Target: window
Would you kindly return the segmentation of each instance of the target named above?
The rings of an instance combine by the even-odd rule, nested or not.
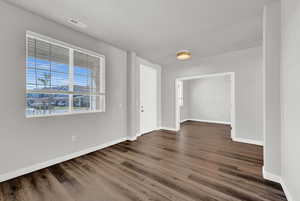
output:
[[[26,51],[26,117],[32,117],[70,114],[96,112],[105,112],[105,59],[102,55],[67,44],[32,32],[27,32],[26,37],[26,42],[27,46]]]

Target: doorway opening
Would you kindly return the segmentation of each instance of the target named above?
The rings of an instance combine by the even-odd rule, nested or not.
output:
[[[235,122],[235,76],[234,72],[227,72],[225,73],[209,74],[194,76],[187,77],[177,78],[175,82],[175,92],[176,96],[175,107],[175,116],[176,130],[180,130],[180,124],[185,121],[190,120],[210,123],[214,123],[227,124],[231,126],[231,138],[234,139],[235,137],[236,126]]]

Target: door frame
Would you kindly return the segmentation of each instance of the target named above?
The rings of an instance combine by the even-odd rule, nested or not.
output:
[[[189,80],[205,78],[212,77],[226,76],[230,76],[231,96],[230,94],[231,103],[230,118],[231,116],[230,123],[232,129],[231,132],[231,138],[234,139],[236,135],[236,116],[235,91],[235,73],[233,72],[225,72],[225,73],[205,74],[198,75],[194,76],[181,77],[176,79],[175,82],[175,120],[176,130],[179,131],[180,129],[180,108],[178,100],[178,88],[177,88],[179,80],[180,81]]]
[[[144,64],[140,64],[139,66],[140,70],[140,78],[141,78],[142,74],[142,73],[141,69],[146,67],[147,68],[151,69],[151,71],[154,70],[154,73],[156,77],[156,87],[155,91],[156,95],[156,108],[155,106],[156,112],[156,124],[153,128],[146,130],[142,130],[142,116],[141,112],[142,108],[142,101],[141,103],[142,98],[141,83],[142,83],[141,79],[140,80],[140,90],[139,105],[140,123],[140,133],[138,135],[140,136],[146,133],[148,133],[152,131],[157,130],[158,126],[157,124],[158,120],[158,113],[157,115],[158,109],[158,97],[157,99],[158,93],[158,86],[157,88],[158,82],[158,74],[157,69],[150,66]]]
[[[137,63],[136,61],[137,69],[138,84],[137,89],[137,98],[136,96],[137,102],[136,108],[137,120],[136,118],[137,124],[137,129],[136,138],[142,135],[143,134],[140,129],[140,103],[140,83],[141,85],[140,78],[140,73],[141,65],[142,65],[155,69],[157,73],[157,124],[156,128],[153,130],[151,131],[158,130],[159,130],[161,126],[161,82],[161,66],[152,63],[146,60],[139,57],[137,57]]]

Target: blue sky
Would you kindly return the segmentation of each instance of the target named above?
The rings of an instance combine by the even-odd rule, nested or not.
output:
[[[33,57],[28,57],[27,60],[26,78],[27,82],[27,88],[30,89],[34,89],[35,87],[36,82],[43,87],[44,83],[43,82],[39,80],[39,78],[43,79],[52,77],[51,78],[51,82],[47,80],[48,87],[50,87],[50,82],[52,87],[53,86],[64,86],[68,85],[68,76],[69,66],[66,64],[59,63],[55,62],[49,62],[48,60],[36,59]],[[90,81],[92,73],[91,69],[86,68],[78,66],[74,66],[74,85],[85,86],[89,86]],[[50,63],[51,65],[51,77],[50,74]],[[37,69],[35,69],[35,64],[37,67]]]

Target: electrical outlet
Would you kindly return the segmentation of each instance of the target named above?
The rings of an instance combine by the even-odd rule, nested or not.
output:
[[[72,142],[78,141],[77,140],[77,136],[72,136]]]

